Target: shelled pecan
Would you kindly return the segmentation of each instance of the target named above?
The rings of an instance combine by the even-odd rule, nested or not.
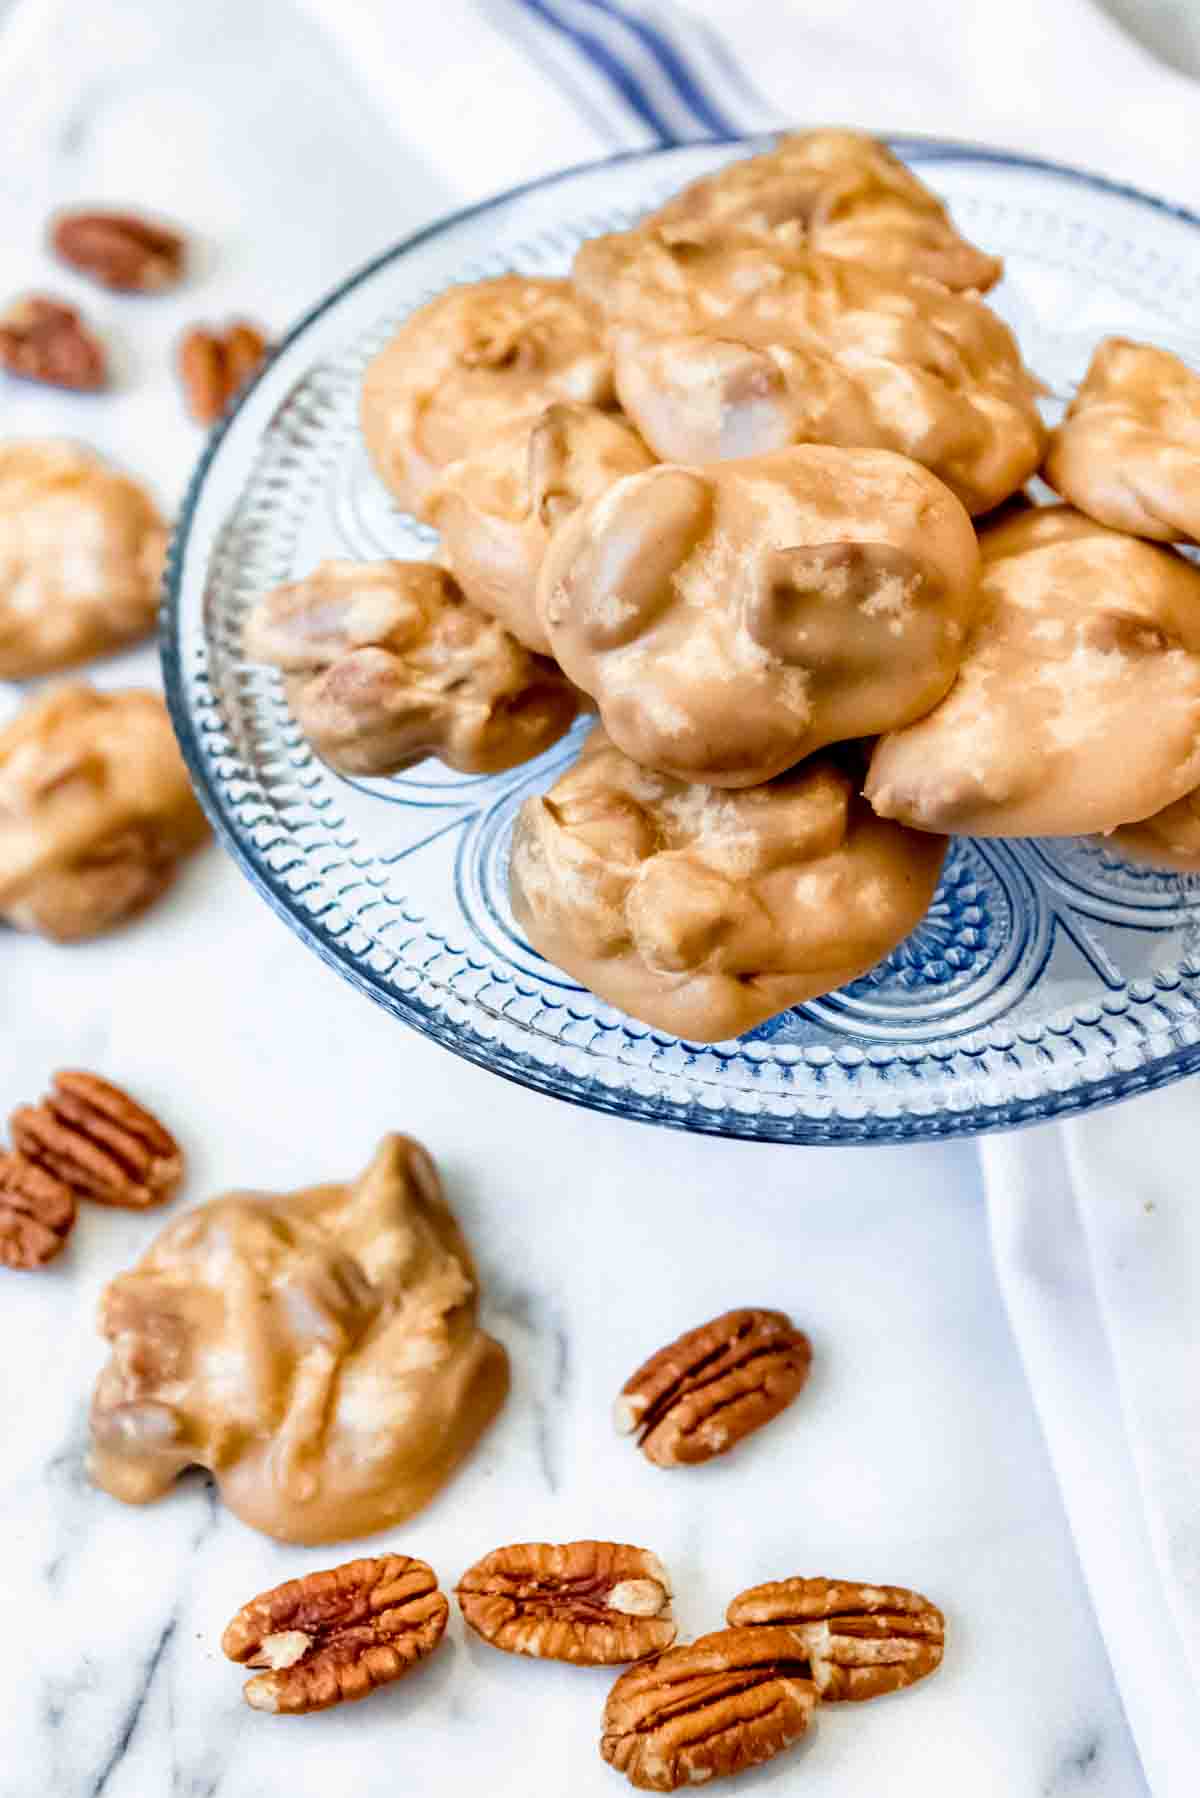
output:
[[[18,1153],[0,1151],[0,1263],[12,1269],[28,1271],[44,1267],[61,1252],[77,1218],[74,1194],[59,1180]]]
[[[903,1588],[799,1577],[761,1584],[738,1595],[726,1609],[730,1626],[787,1626],[809,1656],[820,1697],[826,1701],[865,1700],[911,1685],[935,1671],[943,1657],[944,1617],[924,1596]]]
[[[304,1714],[365,1697],[378,1687],[401,1678],[438,1645],[445,1630],[449,1605],[427,1563],[401,1555],[359,1560],[289,1581],[257,1597],[238,1612],[224,1632],[221,1648],[229,1659],[262,1671],[245,1685],[244,1698],[252,1708],[278,1714]]]
[[[108,288],[120,292],[147,293],[162,291],[177,284],[184,270],[185,244],[181,234],[135,214],[109,210],[75,209],[58,214],[51,222],[49,237],[51,248],[64,263]]]
[[[221,418],[245,381],[264,359],[269,347],[266,337],[256,325],[244,320],[236,320],[221,328],[192,327],[181,339],[178,352],[178,368],[188,409],[194,420],[204,426],[211,426]]]
[[[590,1665],[612,1664],[638,1660],[671,1645],[677,1629],[671,1613],[671,1589],[664,1567],[654,1554],[630,1545],[586,1540],[563,1544],[529,1543],[497,1548],[469,1569],[458,1583],[457,1594],[466,1623],[492,1645],[507,1652]]]
[[[52,1091],[36,1106],[20,1106],[10,1119],[14,1146],[30,1161],[67,1185],[78,1196],[113,1206],[142,1210],[162,1203],[173,1195],[183,1175],[183,1157],[178,1145],[164,1127],[125,1092],[94,1074],[69,1070],[54,1075]]]
[[[819,1699],[806,1659],[790,1630],[749,1628],[717,1631],[625,1671],[613,1687],[605,1707],[601,1749],[602,1757],[640,1789],[663,1792],[737,1772],[772,1758],[798,1740],[807,1728]]]
[[[73,307],[44,294],[32,294],[13,301],[0,315],[0,368],[19,378],[78,391],[97,391],[107,384],[107,360],[104,346]]]
[[[650,1358],[625,1384],[616,1404],[615,1421],[619,1433],[636,1434],[639,1445],[652,1462],[665,1467],[701,1462],[726,1452],[789,1405],[806,1381],[811,1361],[811,1344],[784,1313],[769,1310],[741,1309],[731,1311],[688,1333]]]

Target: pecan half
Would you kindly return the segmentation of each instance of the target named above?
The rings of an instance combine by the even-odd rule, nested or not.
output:
[[[356,1561],[287,1582],[255,1599],[240,1610],[223,1633],[222,1648],[228,1658],[250,1667],[268,1669],[246,1683],[243,1696],[252,1708],[279,1714],[304,1714],[368,1696],[373,1689],[401,1678],[438,1645],[445,1630],[449,1606],[428,1564],[399,1554]]]
[[[727,1620],[732,1626],[787,1626],[809,1656],[818,1693],[826,1701],[865,1700],[911,1685],[936,1670],[943,1657],[944,1617],[925,1597],[906,1589],[800,1577],[762,1584],[738,1595],[727,1608]]]
[[[221,418],[246,379],[263,361],[268,351],[268,341],[259,328],[246,320],[237,320],[222,328],[192,327],[181,339],[178,352],[178,367],[188,410],[197,423],[209,427]]]
[[[670,1646],[677,1631],[671,1612],[671,1587],[662,1564],[653,1553],[629,1545],[586,1540],[559,1545],[540,1543],[519,1544],[495,1549],[463,1574],[456,1592],[466,1623],[492,1645],[507,1652],[588,1665],[613,1664],[637,1660]]]
[[[811,1361],[811,1344],[784,1313],[768,1310],[738,1309],[689,1332],[650,1358],[626,1383],[616,1403],[615,1420],[619,1433],[636,1434],[641,1448],[651,1461],[663,1467],[702,1462],[724,1452],[786,1408],[805,1384]]]
[[[806,1730],[819,1699],[806,1659],[787,1629],[727,1629],[706,1635],[624,1672],[611,1690],[605,1707],[601,1751],[604,1759],[642,1790],[664,1791],[734,1773],[767,1760],[793,1744]]]
[[[176,284],[184,273],[185,241],[177,232],[133,214],[115,211],[78,209],[59,214],[51,223],[49,238],[54,253],[72,268],[114,291],[147,293],[161,291]]]
[[[60,1181],[19,1154],[0,1151],[0,1263],[16,1270],[35,1270],[48,1264],[61,1252],[77,1218],[74,1194]]]
[[[38,1105],[20,1107],[13,1114],[10,1126],[15,1147],[29,1160],[70,1187],[78,1196],[109,1205],[141,1210],[162,1203],[175,1193],[183,1174],[183,1156],[177,1143],[158,1121],[119,1088],[87,1072],[65,1071],[54,1075],[52,1092]]]
[[[104,347],[74,308],[46,295],[30,295],[13,302],[0,316],[0,367],[20,378],[79,391],[96,391],[107,383],[107,362]]]

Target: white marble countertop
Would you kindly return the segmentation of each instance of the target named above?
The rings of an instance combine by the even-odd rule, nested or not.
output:
[[[84,1064],[126,1082],[180,1129],[192,1163],[181,1207],[233,1185],[286,1188],[353,1173],[389,1127],[419,1135],[436,1154],[482,1269],[486,1322],[511,1349],[515,1387],[502,1419],[458,1478],[409,1526],[378,1541],[430,1559],[446,1585],[487,1548],[511,1540],[608,1535],[654,1547],[674,1572],[683,1633],[715,1627],[731,1593],[759,1579],[800,1571],[915,1585],[946,1608],[950,1647],[938,1679],[887,1702],[821,1717],[808,1745],[737,1788],[853,1798],[869,1793],[981,1798],[1135,1798],[1145,1792],[991,1272],[976,1158],[969,1146],[833,1153],[687,1139],[569,1110],[454,1061],[371,1006],[303,950],[215,848],[197,860],[170,901],[128,934],[70,952],[11,935],[0,941],[0,1111],[37,1094],[52,1067]],[[457,1617],[438,1656],[401,1686],[315,1720],[279,1722],[250,1713],[217,1642],[242,1601],[280,1579],[348,1556],[272,1545],[225,1514],[200,1476],[151,1510],[129,1510],[89,1488],[83,1468],[87,1395],[104,1356],[91,1322],[100,1287],[150,1240],[156,1220],[88,1210],[62,1263],[39,1278],[5,1277],[0,1336],[5,1703],[0,1708],[0,1798],[237,1798],[489,1792],[496,1798],[597,1798],[624,1790],[595,1752],[606,1674],[514,1660],[467,1639]],[[434,167],[399,161],[385,123],[354,90],[316,28],[284,1],[103,0],[85,12],[23,0],[0,35],[0,104],[22,156],[0,176],[0,285],[6,293],[51,278],[114,335],[122,384],[103,401],[3,389],[3,434],[69,432],[113,451],[174,504],[202,439],[183,419],[165,358],[182,323],[244,309],[277,328],[352,266],[451,201]],[[742,1302],[783,1306],[813,1335],[815,1374],[791,1413],[726,1462],[667,1475],[610,1432],[610,1398],[634,1364],[678,1330]],[[198,233],[204,253],[189,289],[161,302],[119,301],[50,270],[37,244],[50,205],[88,197],[162,209]],[[104,683],[157,677],[147,651],[101,668]]]

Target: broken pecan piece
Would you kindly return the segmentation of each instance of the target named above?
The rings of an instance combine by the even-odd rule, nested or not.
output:
[[[769,1310],[739,1308],[689,1332],[651,1358],[627,1381],[616,1403],[615,1420],[619,1433],[636,1434],[640,1447],[651,1461],[663,1467],[702,1462],[724,1452],[786,1408],[805,1384],[811,1361],[811,1344],[784,1313]]]
[[[227,1657],[249,1667],[267,1669],[245,1685],[244,1696],[251,1708],[281,1714],[304,1714],[368,1696],[377,1687],[399,1679],[437,1646],[446,1626],[449,1604],[428,1564],[399,1554],[356,1561],[289,1581],[255,1599],[240,1610],[223,1633],[222,1648]]]
[[[734,1773],[767,1760],[792,1745],[805,1732],[819,1699],[806,1658],[789,1629],[753,1629],[719,1630],[625,1671],[612,1688],[605,1707],[601,1751],[604,1759],[642,1790],[665,1791]]]
[[[66,1071],[55,1074],[52,1091],[39,1105],[19,1107],[13,1114],[10,1126],[15,1147],[30,1161],[66,1184],[78,1196],[109,1205],[142,1210],[162,1203],[173,1195],[182,1177],[184,1159],[177,1143],[158,1121],[119,1088],[87,1072]]]
[[[469,1569],[460,1580],[456,1594],[466,1623],[492,1645],[507,1652],[588,1665],[614,1664],[642,1659],[671,1645],[676,1633],[669,1580],[659,1559],[650,1552],[630,1545],[586,1540],[563,1544],[529,1543],[497,1548]]]
[[[222,417],[244,382],[268,354],[268,341],[260,329],[249,321],[237,320],[222,328],[192,327],[181,339],[178,352],[178,367],[188,409],[194,420],[204,426],[212,426]]]
[[[161,291],[178,283],[184,269],[185,241],[177,232],[128,212],[78,209],[59,214],[51,223],[49,238],[54,253],[72,268],[114,291],[145,293]]]
[[[0,316],[0,367],[20,378],[79,391],[96,391],[107,383],[107,362],[104,347],[73,307],[45,295],[30,295],[13,302]]]
[[[925,1597],[906,1589],[799,1577],[761,1584],[738,1595],[727,1608],[727,1622],[734,1626],[787,1626],[809,1656],[817,1689],[824,1701],[865,1700],[911,1685],[936,1670],[943,1657],[944,1617]]]
[[[61,1252],[76,1220],[76,1202],[73,1193],[59,1180],[18,1153],[0,1151],[0,1263],[15,1270],[32,1270],[45,1266]]]

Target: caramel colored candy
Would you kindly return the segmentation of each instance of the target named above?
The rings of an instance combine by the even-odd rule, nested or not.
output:
[[[154,631],[168,530],[146,489],[81,446],[63,441],[13,441],[0,445],[0,678],[21,680],[72,666],[143,639]]]
[[[924,275],[949,288],[986,291],[1002,276],[1002,262],[971,245],[955,228],[943,203],[883,143],[862,132],[825,128],[787,135],[768,153],[735,161],[689,185],[649,217],[666,242],[704,244],[744,235],[793,249],[809,249],[883,270]]]
[[[494,1417],[508,1390],[505,1350],[476,1325],[477,1285],[470,1255],[427,1152],[408,1137],[388,1136],[358,1179],[290,1194],[234,1193],[194,1209],[165,1229],[134,1268],[116,1279],[102,1296],[100,1325],[113,1353],[97,1384],[92,1411],[92,1477],[104,1490],[131,1504],[159,1499],[189,1465],[209,1468],[229,1508],[247,1524],[281,1540],[317,1544],[365,1535],[402,1521],[430,1500]]]
[[[645,228],[584,243],[573,267],[578,286],[607,321],[619,402],[657,456],[665,460],[696,464],[759,455],[797,442],[889,450],[922,462],[954,491],[971,513],[985,513],[1020,488],[1039,466],[1046,436],[1036,405],[1038,388],[1008,327],[974,294],[953,292],[936,281],[741,237],[699,245],[665,241],[661,232]]]
[[[569,678],[595,699],[609,736],[633,761],[677,778],[736,788],[761,783],[827,745],[887,730],[928,712],[953,682],[976,603],[977,544],[970,520],[955,497],[921,466],[886,452],[800,446],[771,455],[703,468],[663,466],[624,480],[569,518],[555,533],[542,568],[538,604],[555,655]]]
[[[1196,789],[1144,820],[1119,827],[1109,838],[1107,846],[1136,863],[1169,871],[1192,873],[1200,872],[1200,789]]]
[[[467,602],[446,570],[421,562],[329,560],[303,580],[269,591],[246,620],[245,646],[248,657],[284,670],[291,709],[316,751],[333,767],[350,774],[380,775],[396,772],[432,755],[463,773],[495,773],[535,757],[567,731],[580,699],[552,662],[529,652],[494,619]]]
[[[1178,357],[1162,349],[1110,337],[1097,346],[1087,373],[1060,427],[1052,434],[1043,473],[1048,483],[1079,509],[1109,527],[1158,541],[1200,541],[1200,376]]]
[[[440,531],[442,555],[470,601],[501,622],[522,644],[548,655],[550,643],[536,607],[536,584],[552,531],[581,504],[598,496],[625,475],[646,471],[654,459],[632,426],[618,414],[579,404],[556,402],[531,419],[520,418],[499,430],[489,443],[448,466],[424,498],[424,517]]]
[[[1200,785],[1200,570],[1175,552],[1108,529],[1066,506],[1027,509],[983,531],[980,611],[969,634],[956,684],[939,705],[919,721],[883,737],[874,752],[866,786],[868,800],[879,814],[922,829],[986,836],[1073,835],[1107,831],[1154,814]]]
[[[146,909],[169,887],[184,856],[206,840],[208,833],[160,695],[140,690],[101,692],[76,683],[48,690],[29,702],[0,734],[0,920],[66,943],[99,935]]]
[[[855,781],[829,758],[816,757],[773,782],[738,792],[682,783],[637,767],[597,729],[577,762],[544,797],[527,800],[516,823],[510,869],[512,908],[532,943],[545,957],[634,1019],[696,1041],[720,1041],[748,1030],[779,1012],[843,984],[871,968],[916,926],[934,895],[945,848],[943,840],[900,829],[875,817],[856,796]]]
[[[615,404],[610,360],[595,322],[566,280],[507,275],[470,285],[451,287],[412,314],[367,368],[363,383],[361,418],[365,442],[380,477],[406,509],[419,513],[426,494],[443,468],[489,444],[497,432],[519,418],[531,419],[556,400],[609,407]]]

